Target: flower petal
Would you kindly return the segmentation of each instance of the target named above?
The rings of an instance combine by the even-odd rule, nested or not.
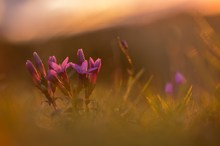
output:
[[[173,84],[170,82],[168,82],[165,86],[165,90],[164,88],[165,93],[170,94],[174,93],[173,92]]]
[[[64,61],[63,61],[61,66],[63,70],[64,69],[65,70],[69,60],[69,57],[66,57]]]
[[[89,61],[90,68],[93,68],[95,63],[94,62],[94,61],[90,56]]]
[[[85,60],[85,58],[84,53],[82,49],[78,49],[77,55],[78,59],[78,64],[81,65]]]
[[[186,81],[185,77],[179,72],[178,71],[175,75],[175,82],[178,84],[184,84]]]
[[[51,65],[51,61],[52,62],[56,63],[57,61],[56,57],[54,56],[50,56],[48,59],[48,68],[51,69],[52,69]]]
[[[85,60],[80,67],[79,65],[74,63],[70,63],[70,64],[75,70],[76,71],[80,74],[87,74],[88,66],[88,62],[89,61]]]
[[[45,77],[46,75],[46,73],[44,65],[42,62],[41,58],[39,56],[35,51],[33,54],[36,66],[36,68],[41,75]]]
[[[81,73],[82,71],[81,72],[81,67],[77,64],[73,63],[69,64],[71,65],[73,69],[75,69],[76,72]]]
[[[48,60],[48,64],[50,62],[55,62],[56,64],[57,60],[55,56],[49,56]]]
[[[98,67],[96,67],[88,69],[88,73],[95,73],[98,69]]]
[[[95,61],[94,66],[98,68],[98,73],[100,71],[101,67],[101,59],[99,58]]]
[[[88,67],[88,61],[86,60],[82,63],[81,68],[84,73],[87,73]]]
[[[56,71],[55,71],[51,69],[50,71],[49,69],[46,77],[46,79],[52,82],[57,83],[58,81],[57,75]]]
[[[61,72],[62,70],[61,66],[54,62],[50,62],[50,64],[51,68],[57,72]]]
[[[26,67],[30,73],[35,84],[38,85],[39,84],[41,79],[40,80],[40,76],[37,71],[33,64],[30,60],[27,60],[26,65],[25,63]]]

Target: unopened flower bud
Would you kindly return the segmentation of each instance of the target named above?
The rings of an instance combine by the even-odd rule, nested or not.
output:
[[[35,84],[38,85],[40,84],[41,80],[40,76],[37,71],[33,64],[30,60],[27,60],[26,65],[26,67],[30,73]]]
[[[35,51],[33,54],[36,66],[36,68],[40,74],[41,76],[45,77],[46,75],[46,73],[44,65],[42,62],[42,61],[39,56]]]
[[[77,55],[78,59],[78,64],[81,65],[85,60],[85,58],[84,53],[82,49],[78,49]]]

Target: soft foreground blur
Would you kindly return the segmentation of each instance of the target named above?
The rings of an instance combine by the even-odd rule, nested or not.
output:
[[[150,145],[164,145],[197,146],[219,145],[220,121],[220,50],[219,35],[220,15],[203,15],[218,11],[218,1],[186,1],[182,0],[173,2],[172,0],[161,6],[169,8],[170,15],[161,15],[168,10],[157,11],[161,17],[157,17],[156,13],[145,13],[144,9],[149,7],[146,3],[137,13],[136,11],[142,3],[138,3],[134,6],[132,0],[125,2],[121,1],[119,6],[115,0],[111,3],[99,3],[96,13],[89,15],[94,9],[90,8],[86,12],[77,7],[78,14],[74,14],[75,9],[60,1],[25,1],[17,2],[10,0],[1,2],[1,12],[0,69],[0,146],[45,146],[52,145],[56,146],[65,145]],[[63,112],[56,114],[53,109],[44,102],[43,94],[38,91],[31,81],[31,77],[26,70],[25,65],[26,60],[32,58],[32,53],[36,50],[45,63],[49,55],[56,55],[59,63],[68,55],[71,61],[76,61],[75,54],[78,48],[83,48],[86,55],[102,59],[102,68],[94,91],[91,97],[97,107],[88,113],[81,112],[79,116]],[[128,72],[129,66],[125,56],[118,46],[117,41],[118,36],[127,41],[129,55],[133,62],[134,68],[134,74]],[[152,9],[158,10],[163,9],[155,6],[163,1],[158,1],[151,3]],[[114,7],[114,13],[105,11],[108,7]],[[203,14],[194,11],[190,13],[185,10],[198,9]],[[58,107],[65,107],[62,101],[58,101]],[[184,11],[180,10],[180,5],[184,7]],[[79,2],[75,7],[84,4]],[[117,15],[119,10],[124,12]],[[69,19],[73,17],[81,19]],[[58,92],[57,96],[62,95]],[[85,6],[89,8],[90,4]],[[77,35],[74,33],[82,33]]]

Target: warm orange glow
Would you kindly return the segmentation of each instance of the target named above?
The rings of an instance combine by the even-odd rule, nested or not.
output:
[[[218,0],[197,0],[195,3],[196,8],[202,13],[207,14],[212,14],[219,13],[220,11],[220,1]]]
[[[197,10],[204,14],[211,14],[220,12],[220,0],[154,0],[156,1],[148,0],[145,1],[141,0],[123,0],[119,1],[115,0],[109,1],[97,0],[89,1],[91,0],[80,1],[60,0],[34,1],[30,1],[24,2],[15,6],[13,2],[6,5],[7,1],[1,0],[1,6],[3,7],[5,2],[6,9],[2,14],[6,14],[6,19],[2,19],[3,33],[9,40],[16,41],[22,41],[34,39],[42,39],[55,36],[53,35],[69,35],[81,33],[89,31],[93,31],[98,29],[110,27],[116,25],[123,25],[129,23],[133,23],[132,18],[135,16],[137,19],[139,15],[146,15],[146,19],[150,20],[155,17],[159,17],[167,13],[175,13],[180,10]],[[147,15],[150,14],[150,17]],[[0,21],[1,24],[1,18]]]

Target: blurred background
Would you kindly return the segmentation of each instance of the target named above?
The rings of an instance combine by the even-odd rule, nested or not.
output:
[[[103,66],[99,78],[99,82],[104,84],[123,76],[126,65],[126,61],[123,55],[120,51],[117,45],[117,37],[119,36],[128,42],[130,56],[133,60],[136,72],[143,68],[145,69],[143,80],[147,79],[154,74],[154,81],[151,85],[157,87],[156,92],[163,91],[164,84],[170,80],[177,71],[182,73],[190,84],[197,85],[194,89],[198,95],[203,95],[209,93],[213,94],[220,80],[220,35],[220,0],[214,0],[128,0],[80,0],[0,0],[0,97],[8,97],[13,100],[22,96],[28,97],[32,95],[26,93],[27,90],[32,91],[33,86],[29,75],[25,68],[25,61],[32,58],[32,52],[37,50],[43,61],[47,62],[48,55],[57,55],[59,63],[68,55],[72,61],[76,61],[76,52],[78,48],[83,48],[87,57],[102,58]],[[1,138],[6,141],[10,141],[5,138]],[[115,82],[110,82],[112,86]]]
[[[176,71],[182,72],[189,79],[193,79],[194,83],[212,88],[218,81],[218,74],[220,53],[218,48],[219,44],[220,0],[169,0],[165,1],[161,0],[150,1],[146,0],[121,0],[120,2],[115,0],[109,1],[96,0],[92,1],[86,0],[83,1],[71,0],[0,0],[0,79],[4,80],[3,83],[7,80],[26,80],[27,73],[24,67],[25,60],[32,58],[32,52],[37,51],[45,62],[48,55],[56,55],[61,61],[65,56],[69,56],[72,61],[76,58],[75,53],[78,48],[83,48],[87,54],[95,57],[99,57],[103,59],[103,72],[101,76],[109,76],[101,79],[109,81],[114,77],[113,71],[118,68],[118,75],[125,62],[123,56],[118,49],[116,39],[119,36],[127,41],[129,46],[129,51],[137,71],[143,67],[147,78],[151,75],[156,76],[155,80],[161,89]],[[207,79],[206,80],[198,74],[201,72]],[[119,60],[115,59],[119,56]],[[215,80],[209,78],[214,78]]]

